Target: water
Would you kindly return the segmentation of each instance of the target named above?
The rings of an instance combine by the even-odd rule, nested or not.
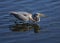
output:
[[[60,0],[0,0],[0,43],[60,43]],[[34,31],[32,30],[24,32],[14,32],[10,30],[9,31],[9,26],[14,24],[14,21],[10,21],[12,20],[12,18],[9,14],[10,11],[24,11],[32,13],[39,12],[44,14],[49,17],[44,18],[41,18],[40,26],[41,28],[39,33],[34,33]]]

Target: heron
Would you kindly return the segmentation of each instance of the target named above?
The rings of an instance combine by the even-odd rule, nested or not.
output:
[[[34,23],[40,22],[40,18],[41,16],[45,17],[45,15],[40,13],[35,13],[34,15],[30,13],[21,11],[17,12],[13,11],[9,13],[14,16],[18,19],[24,22],[31,21]]]

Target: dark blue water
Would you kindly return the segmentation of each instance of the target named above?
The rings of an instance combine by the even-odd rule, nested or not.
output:
[[[0,43],[60,43],[60,0],[0,0]],[[41,28],[39,33],[35,33],[31,30],[32,31],[22,32],[13,32],[10,30],[9,29],[9,25],[15,24],[12,22],[14,21],[11,21],[12,18],[9,13],[11,11],[24,11],[32,13],[39,12],[44,14],[49,17],[44,18],[41,18],[41,20],[40,24]]]

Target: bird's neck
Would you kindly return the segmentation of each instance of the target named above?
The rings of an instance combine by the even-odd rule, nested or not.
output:
[[[38,16],[36,16],[32,18],[36,21],[40,21],[40,17]]]

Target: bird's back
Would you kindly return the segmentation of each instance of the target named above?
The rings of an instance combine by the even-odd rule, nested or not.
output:
[[[25,12],[21,12],[23,11],[16,12],[12,11],[11,13],[16,14],[27,14],[27,15],[31,13]]]
[[[30,13],[26,12],[18,11],[20,12],[11,12],[12,16],[13,15],[20,20],[27,21],[30,19],[28,18],[32,15]]]

